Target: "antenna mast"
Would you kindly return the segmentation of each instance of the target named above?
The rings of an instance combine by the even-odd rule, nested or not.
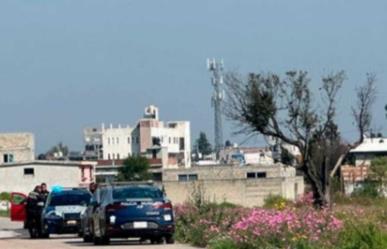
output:
[[[222,113],[222,109],[224,98],[224,91],[222,86],[223,84],[223,60],[217,61],[214,59],[207,59],[207,66],[208,70],[212,73],[211,81],[214,88],[214,92],[212,98],[212,106],[214,107],[215,123],[214,122],[215,128],[215,146],[216,158],[219,159],[219,153],[223,146],[223,134]]]

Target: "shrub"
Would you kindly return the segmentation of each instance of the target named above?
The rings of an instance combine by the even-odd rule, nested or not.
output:
[[[387,248],[387,234],[373,224],[369,223],[362,223],[356,222],[358,223],[351,223],[347,224],[345,229],[339,234],[340,240],[338,244],[336,248],[345,249],[383,249]]]
[[[0,195],[0,200],[6,201],[10,201],[11,196],[10,193],[6,192],[1,192]]]
[[[310,208],[276,210],[258,209],[253,209],[250,213],[235,224],[229,234],[233,239],[243,246],[247,246],[254,249],[256,244],[267,244],[276,248],[284,248],[285,246],[298,244],[323,245],[336,242],[337,236],[337,232],[341,230],[343,225],[341,221],[335,217],[331,211],[327,209],[322,210],[318,210]]]
[[[195,246],[205,247],[212,240],[223,234],[227,234],[232,227],[246,212],[244,208],[236,207],[227,203],[220,204],[210,203],[201,204],[198,208],[191,203],[187,203],[183,205],[175,205],[176,223],[176,239],[181,242],[189,243]]]
[[[377,183],[372,181],[367,180],[363,182],[362,186],[354,190],[354,191],[352,194],[353,197],[357,197],[376,198],[380,197],[380,194],[379,187]]]
[[[222,239],[211,241],[209,247],[211,249],[240,249],[232,239],[226,238],[227,239]]]
[[[288,202],[286,199],[281,196],[277,195],[269,195],[269,196],[265,198],[264,203],[264,208],[273,208],[279,210],[283,210],[286,206]]]

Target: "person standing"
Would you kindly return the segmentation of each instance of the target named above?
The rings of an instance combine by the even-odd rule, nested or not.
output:
[[[32,238],[36,238],[40,236],[41,234],[41,225],[40,218],[41,220],[41,215],[44,205],[44,199],[42,195],[42,190],[41,185],[37,185],[34,189],[34,190],[29,193],[27,200],[26,210],[27,218],[26,227],[29,231],[31,239]]]
[[[49,194],[49,192],[47,188],[47,184],[45,183],[43,183],[39,186],[41,186],[41,195],[44,200],[44,204],[47,200],[47,198]]]

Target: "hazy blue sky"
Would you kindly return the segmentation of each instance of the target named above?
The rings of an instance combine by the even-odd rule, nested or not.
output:
[[[203,129],[213,138],[213,116],[210,104],[211,87],[205,65],[206,57],[224,58],[226,68],[243,72],[256,71],[284,72],[290,69],[302,69],[310,71],[317,85],[322,74],[343,69],[347,71],[348,79],[340,97],[339,121],[343,135],[350,139],[354,134],[349,107],[354,98],[353,87],[364,81],[366,72],[377,73],[379,94],[375,109],[374,127],[387,132],[384,111],[387,94],[387,1],[341,0],[295,0],[289,1],[263,0],[193,0],[189,1],[177,0],[87,0],[0,0],[0,131],[30,131],[35,133],[38,151],[42,151],[61,140],[75,149],[81,149],[83,127],[103,123],[128,123],[133,125],[142,114],[145,106],[152,103],[160,106],[162,120],[191,120],[193,138]],[[228,123],[224,137],[237,141],[243,141],[242,137],[231,137],[232,127]]]

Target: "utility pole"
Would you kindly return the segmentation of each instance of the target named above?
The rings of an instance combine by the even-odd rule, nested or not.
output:
[[[217,61],[214,59],[207,59],[207,66],[208,70],[212,73],[211,81],[214,88],[214,92],[212,98],[212,105],[214,108],[214,115],[215,123],[214,121],[215,129],[215,146],[216,158],[219,159],[219,153],[223,146],[223,134],[222,113],[222,109],[224,98],[224,91],[222,86],[223,84],[223,60]]]

